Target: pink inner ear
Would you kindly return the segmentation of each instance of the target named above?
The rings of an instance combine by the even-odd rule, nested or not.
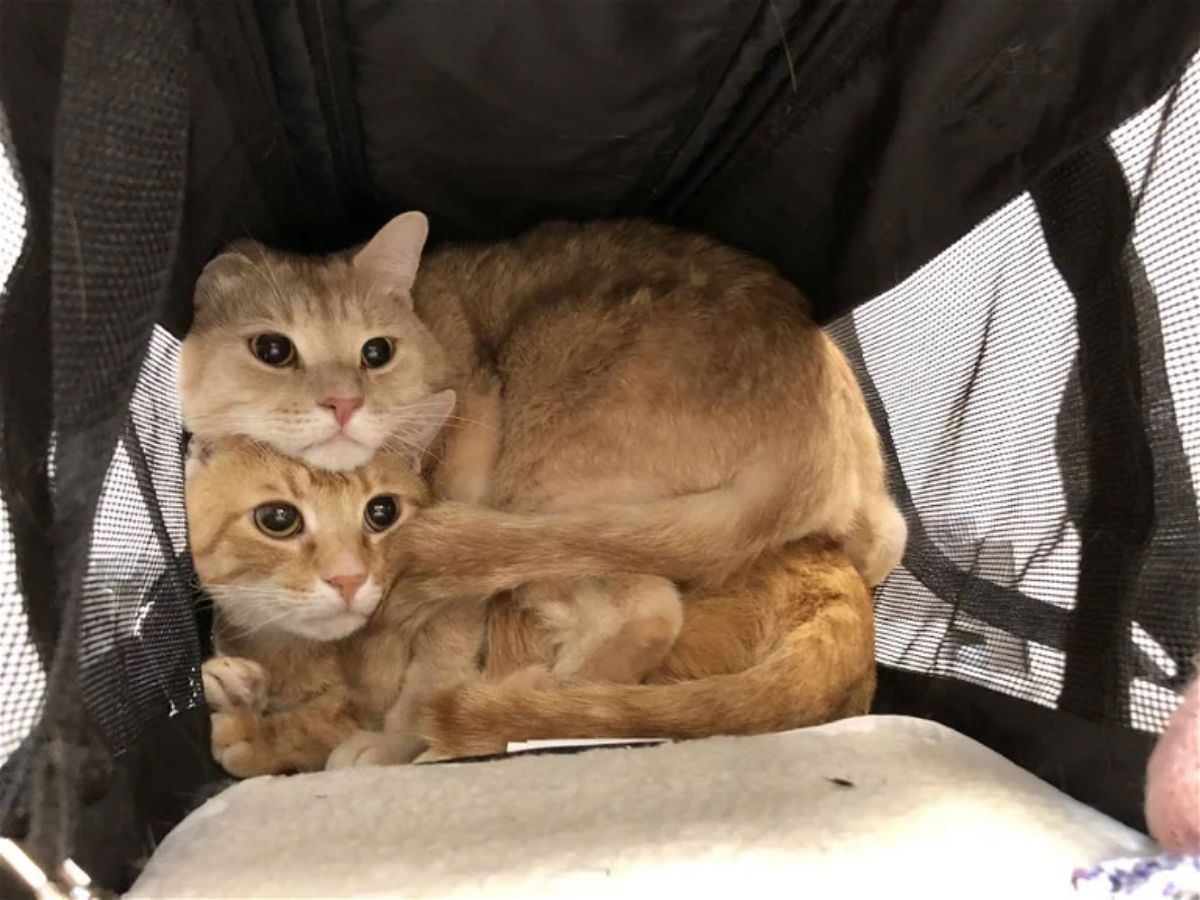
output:
[[[193,434],[188,442],[185,460],[185,485],[206,464],[211,454],[211,448]]]
[[[354,258],[354,265],[371,273],[374,277],[382,279],[391,287],[407,295],[415,280],[421,256],[428,234],[428,220],[421,212],[412,211],[395,217],[382,228]]]

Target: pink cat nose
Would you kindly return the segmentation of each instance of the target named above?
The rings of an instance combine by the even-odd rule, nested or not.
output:
[[[335,575],[326,579],[326,582],[337,589],[347,604],[352,602],[356,593],[366,580],[367,576],[363,574]]]
[[[332,410],[339,427],[345,427],[354,412],[363,405],[363,398],[359,396],[344,396],[342,397],[329,397],[321,401],[319,405]]]

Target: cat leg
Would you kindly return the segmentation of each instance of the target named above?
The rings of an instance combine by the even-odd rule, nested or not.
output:
[[[530,664],[497,679],[477,679],[470,682],[460,682],[426,699],[420,710],[422,718],[419,728],[428,748],[413,760],[416,764],[466,758],[505,754],[510,739],[505,718],[495,719],[484,728],[474,728],[470,722],[455,723],[462,727],[449,726],[436,718],[436,710],[446,703],[446,697],[453,697],[463,690],[470,690],[473,686],[487,684],[506,694],[514,693],[520,695],[532,692],[559,692],[563,686],[546,664]],[[430,729],[430,722],[436,722],[438,727]]]
[[[434,748],[430,748],[419,755],[412,762],[418,765],[439,762],[451,761],[457,758],[460,759],[464,757],[456,756],[444,753]]]
[[[879,585],[901,561],[907,541],[907,523],[894,502],[885,492],[866,499],[857,513],[850,530],[843,540],[843,550],[871,589]]]
[[[519,602],[536,608],[553,635],[558,652],[551,669],[556,678],[627,683],[638,683],[661,664],[673,645],[682,627],[683,611],[678,589],[671,581],[653,576],[633,575],[610,575],[601,577],[534,583],[519,590]]]
[[[219,712],[229,712],[244,711],[262,713],[267,706],[268,675],[260,664],[247,658],[232,656],[215,656],[202,664],[202,677],[205,699],[211,710]]]
[[[242,777],[298,771],[316,771],[323,767],[330,752],[359,728],[346,697],[342,691],[332,690],[289,710],[263,715],[247,712],[215,712],[211,718],[211,748],[214,759],[231,775]]]
[[[426,748],[425,742],[415,736],[407,734],[360,730],[338,745],[330,754],[324,767],[328,770],[356,767],[405,764],[414,761]]]
[[[360,731],[331,753],[326,768],[402,764],[412,762],[427,746],[417,735],[416,727],[421,708],[430,696],[441,689],[478,675],[478,661],[484,633],[485,607],[475,598],[455,603],[448,611],[431,619],[414,637],[412,658],[405,673],[399,697],[386,714],[381,732]]]

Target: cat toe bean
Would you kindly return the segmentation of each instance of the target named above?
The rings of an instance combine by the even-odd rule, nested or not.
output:
[[[258,717],[253,714],[216,712],[211,717],[211,749],[213,757],[228,773],[237,777],[248,777],[267,773],[261,762],[261,754],[254,741]]]
[[[256,662],[241,657],[219,656],[205,662],[201,670],[206,701],[213,710],[224,712],[241,711],[261,712],[265,709],[267,696],[267,676],[265,670]]]

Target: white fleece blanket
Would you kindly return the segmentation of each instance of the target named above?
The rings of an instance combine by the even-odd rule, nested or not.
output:
[[[806,897],[1037,898],[1073,897],[1072,870],[1110,858],[1154,853],[1151,840],[1074,801],[981,745],[933,722],[901,717],[867,717],[789,733],[567,755],[524,756],[485,763],[347,770],[287,778],[260,778],[238,784],[195,811],[159,846],[128,898],[620,896]]]

